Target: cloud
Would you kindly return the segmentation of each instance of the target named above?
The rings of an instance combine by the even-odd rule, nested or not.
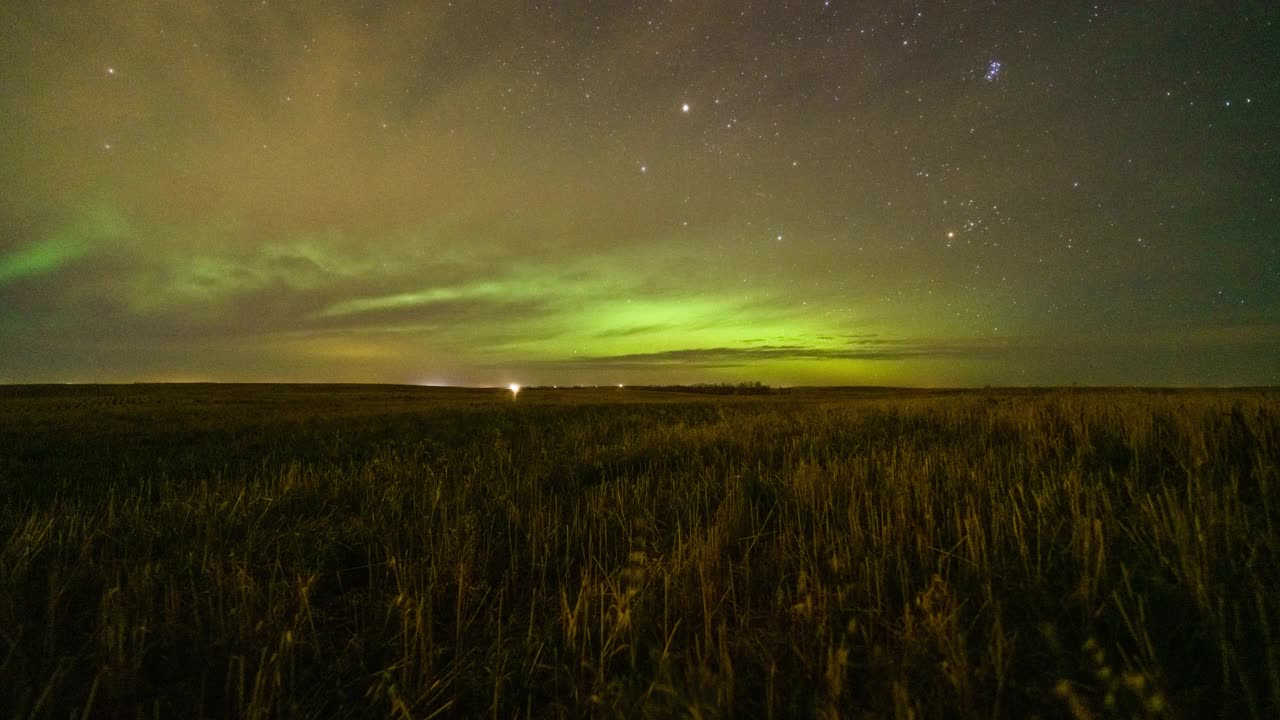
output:
[[[876,339],[873,346],[854,348],[813,347],[802,345],[762,345],[747,347],[690,348],[652,352],[573,358],[573,364],[596,367],[646,367],[674,365],[708,368],[736,367],[770,361],[909,360],[926,358],[972,356],[989,352],[992,348],[987,343],[973,342],[959,343],[939,341],[919,341]]]
[[[594,334],[593,337],[601,339],[618,338],[625,338],[634,336],[658,333],[672,328],[671,324],[649,324],[613,329],[604,330]]]

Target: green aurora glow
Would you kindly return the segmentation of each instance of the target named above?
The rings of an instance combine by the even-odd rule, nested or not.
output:
[[[0,143],[8,188],[0,212],[0,382],[201,380],[592,384],[761,380],[781,384],[1273,384],[1280,381],[1280,228],[1276,10],[1231,17],[1210,11],[1108,10],[1095,24],[1084,8],[926,8],[918,18],[900,2],[741,10],[738,3],[580,5],[578,13],[519,3],[392,3],[358,11],[344,4],[131,3],[16,4],[1,10]],[[1006,68],[996,82],[981,76],[993,56]],[[1227,52],[1216,37],[1248,37]]]

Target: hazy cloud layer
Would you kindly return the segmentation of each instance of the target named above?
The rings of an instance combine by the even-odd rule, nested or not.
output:
[[[504,382],[763,381],[782,383],[1280,383],[1280,205],[1272,195],[1280,183],[1280,61],[1273,38],[1280,11],[1267,5],[1228,13],[1210,8],[958,3],[917,8],[885,3],[477,3],[235,3],[210,0],[8,3],[0,11],[0,321],[0,382],[159,379]],[[996,58],[1001,76],[984,78]]]

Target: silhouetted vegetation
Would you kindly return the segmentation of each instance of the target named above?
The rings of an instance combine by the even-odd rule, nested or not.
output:
[[[1280,413],[1275,392],[794,390],[785,396],[701,397],[637,389],[507,391],[373,387],[199,386],[0,387],[0,717],[847,717],[1266,718],[1280,716],[1280,565],[1278,561]]]
[[[642,389],[665,392],[680,392],[719,395],[755,395],[786,394],[786,388],[775,388],[757,381],[751,381],[734,384],[726,383],[704,383],[688,385],[642,386]]]

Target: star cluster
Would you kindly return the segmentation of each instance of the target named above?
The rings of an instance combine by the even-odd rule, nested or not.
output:
[[[1280,375],[1280,11],[1265,4],[1231,9],[1186,3],[1122,5],[965,2],[465,2],[314,3],[198,1],[90,3],[11,4],[0,10],[0,152],[7,180],[0,213],[0,382],[188,379],[567,384],[764,380],[784,384],[1276,384]]]

